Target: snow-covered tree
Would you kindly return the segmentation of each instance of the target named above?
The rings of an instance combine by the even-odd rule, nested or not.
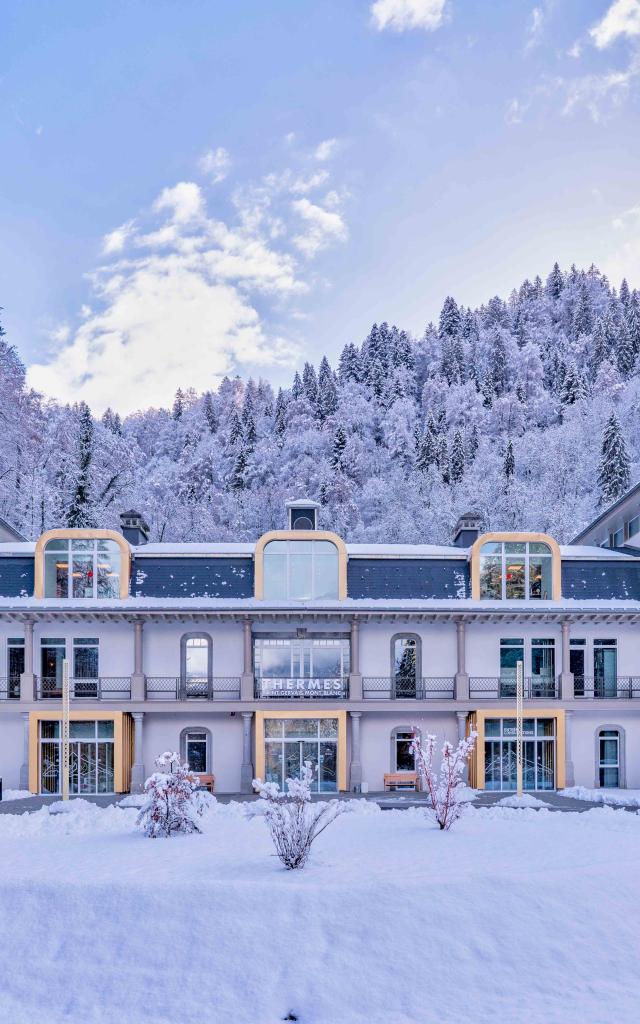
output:
[[[167,750],[157,758],[155,763],[158,770],[147,779],[144,786],[146,798],[137,818],[137,824],[147,837],[170,837],[175,834],[201,832],[198,822],[199,808],[196,794],[199,784],[198,776],[191,772],[187,764],[182,762],[178,754]]]
[[[608,420],[602,437],[600,462],[598,476],[598,483],[601,505],[607,505],[614,501],[628,489],[630,482],[630,462],[620,423],[616,414],[612,412]]]
[[[429,795],[429,811],[437,823],[440,830],[449,830],[462,813],[465,805],[462,797],[466,788],[464,779],[469,759],[473,752],[477,736],[476,731],[471,731],[468,737],[460,740],[455,748],[448,740],[442,746],[439,772],[434,766],[434,760],[436,737],[430,733],[423,739],[419,733],[415,732],[412,743],[416,769],[422,789]]]
[[[283,793],[277,783],[254,780],[253,786],[265,803],[264,815],[279,859],[287,869],[299,869],[305,866],[314,841],[340,813],[343,807],[337,800],[313,804],[311,800],[311,787],[314,772],[311,763],[307,761],[301,771],[299,778],[287,778],[286,783],[287,790]]]

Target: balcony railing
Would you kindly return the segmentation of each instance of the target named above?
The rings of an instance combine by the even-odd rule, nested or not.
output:
[[[192,699],[209,700],[240,700],[240,677],[213,677],[209,679],[183,679],[179,677],[164,677],[146,676],[145,696],[149,700],[188,700]]]
[[[516,701],[516,681],[511,677],[506,678],[494,677],[469,677],[469,693],[471,699],[510,699]],[[558,681],[555,677],[538,675],[523,678],[523,696],[527,699],[556,699],[559,694],[559,686]]]
[[[640,698],[640,677],[633,677],[627,676],[604,679],[599,677],[590,677],[579,675],[574,675],[574,698],[611,699],[627,699]]]
[[[333,677],[329,678],[321,677],[308,678],[298,677],[259,677],[255,678],[254,695],[256,699],[327,699],[340,700],[347,699],[349,695],[348,679],[344,677]]]
[[[123,677],[69,678],[70,699],[105,700],[117,700],[130,699],[131,693],[130,676]],[[60,699],[62,695],[62,681],[56,678],[38,677],[36,681],[36,690],[35,695],[37,700],[52,699]]]
[[[15,677],[6,678],[0,678],[0,700],[9,699],[20,699],[20,680],[19,675]]]
[[[395,700],[412,699],[424,700],[433,699],[452,699],[454,695],[454,677],[431,677],[419,678],[414,681],[402,680],[391,677],[363,677],[363,698],[368,699],[391,699]]]

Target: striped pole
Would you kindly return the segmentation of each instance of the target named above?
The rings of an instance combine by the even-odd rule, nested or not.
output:
[[[517,794],[520,798],[523,793],[523,681],[523,661],[518,661],[516,665],[516,746],[517,768]]]
[[[69,663],[65,657],[62,664],[62,722],[61,749],[62,797],[63,800],[69,800],[70,728],[69,729],[70,711]]]

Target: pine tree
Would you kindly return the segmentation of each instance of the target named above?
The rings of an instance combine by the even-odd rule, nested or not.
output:
[[[109,407],[108,407],[102,416],[101,421],[104,426],[114,434],[120,436],[122,435],[122,424],[120,415]]]
[[[299,400],[302,396],[304,394],[304,390],[300,374],[296,371],[294,375],[291,391],[291,395],[294,400]]]
[[[620,301],[625,310],[627,310],[629,305],[630,299],[630,292],[627,280],[624,278],[621,284],[619,296]]]
[[[232,490],[238,491],[245,488],[245,474],[248,462],[247,453],[243,445],[241,445],[236,455],[229,481],[229,485]]]
[[[512,440],[509,440],[506,447],[504,460],[503,463],[503,475],[507,484],[510,482],[515,473],[515,459]]]
[[[630,461],[621,427],[615,412],[612,412],[609,418],[602,436],[601,453],[597,482],[599,488],[601,505],[608,505],[617,499],[629,488],[630,480]]]
[[[175,395],[172,411],[172,418],[176,421],[182,418],[184,411],[184,394],[182,389],[178,388]]]
[[[285,433],[286,427],[286,402],[282,388],[279,388],[276,400],[274,416],[274,429],[276,434],[281,437]]]
[[[626,321],[630,339],[635,355],[640,354],[640,293],[634,290],[632,294],[627,308],[626,317]]]
[[[94,436],[93,420],[88,405],[84,402],[80,402],[78,408],[78,469],[74,494],[67,516],[67,527],[72,528],[87,528],[95,526],[95,521],[91,511],[89,474],[93,458]]]
[[[453,297],[447,296],[445,300],[440,314],[439,323],[439,334],[442,339],[446,337],[451,338],[455,336],[459,333],[461,325],[460,311]]]
[[[546,288],[547,295],[554,300],[558,299],[564,287],[564,280],[562,272],[557,262],[554,265],[552,270],[547,279]]]
[[[570,405],[585,398],[587,393],[585,383],[573,360],[567,364],[561,391],[561,400],[563,405]]]
[[[500,396],[505,392],[508,382],[507,352],[503,332],[500,328],[496,327],[492,332],[490,340],[489,361],[488,370],[490,374],[493,387],[493,394]]]
[[[572,320],[572,335],[575,340],[581,335],[586,335],[590,333],[593,327],[593,311],[589,291],[584,280],[580,286],[577,301],[574,310]]]
[[[343,458],[347,443],[347,437],[343,427],[338,427],[334,436],[330,459],[330,463],[333,469],[337,471],[342,471],[344,467]]]
[[[254,389],[247,388],[243,405],[242,416],[242,433],[247,453],[251,452],[254,450],[257,439],[257,435],[254,406]]]
[[[340,356],[338,367],[338,378],[341,384],[343,384],[349,381],[359,382],[362,377],[362,370],[359,353],[356,346],[352,343],[345,345]]]
[[[218,425],[218,421],[213,403],[213,397],[211,391],[206,391],[203,397],[203,414],[210,433],[213,434],[217,431]]]
[[[316,372],[312,364],[305,362],[302,377],[302,383],[304,394],[311,408],[315,410],[318,402],[318,382]]]
[[[417,452],[415,464],[417,469],[422,473],[426,473],[431,466],[438,464],[439,446],[435,436],[427,429],[420,440]]]
[[[460,431],[456,430],[453,437],[450,459],[450,475],[452,484],[459,483],[463,478],[465,467],[464,444],[463,438]]]
[[[474,462],[479,446],[479,442],[478,429],[476,424],[474,424],[466,446],[466,460],[468,465],[470,465]]]
[[[323,421],[335,413],[338,405],[338,400],[336,386],[334,376],[326,356],[323,356],[320,366],[318,377],[318,410],[320,419]]]
[[[440,471],[443,483],[448,484],[450,483],[450,464],[446,437],[443,435],[440,439],[439,443],[438,458],[438,467]]]
[[[243,427],[242,422],[236,408],[234,408],[231,418],[229,434],[229,443],[233,445],[237,444],[243,437]]]

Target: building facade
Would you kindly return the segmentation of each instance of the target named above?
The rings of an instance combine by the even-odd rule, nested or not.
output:
[[[323,792],[382,790],[386,774],[412,772],[411,737],[417,731],[456,741],[474,727],[479,737],[469,771],[471,784],[483,790],[515,789],[515,683],[517,662],[524,663],[524,786],[545,791],[570,785],[640,787],[640,554],[588,546],[559,546],[550,536],[530,533],[483,533],[475,516],[461,517],[451,546],[348,544],[318,521],[319,507],[310,501],[289,503],[287,529],[266,534],[254,544],[147,544],[145,522],[133,511],[122,516],[122,530],[51,530],[34,542],[0,541],[0,646],[6,669],[0,684],[0,771],[5,787],[60,793],[62,673],[65,658],[71,670],[70,791],[82,793],[139,791],[159,752],[178,749],[195,770],[214,776],[217,793],[249,792],[255,776],[282,782],[308,760],[315,766],[315,788]]]

